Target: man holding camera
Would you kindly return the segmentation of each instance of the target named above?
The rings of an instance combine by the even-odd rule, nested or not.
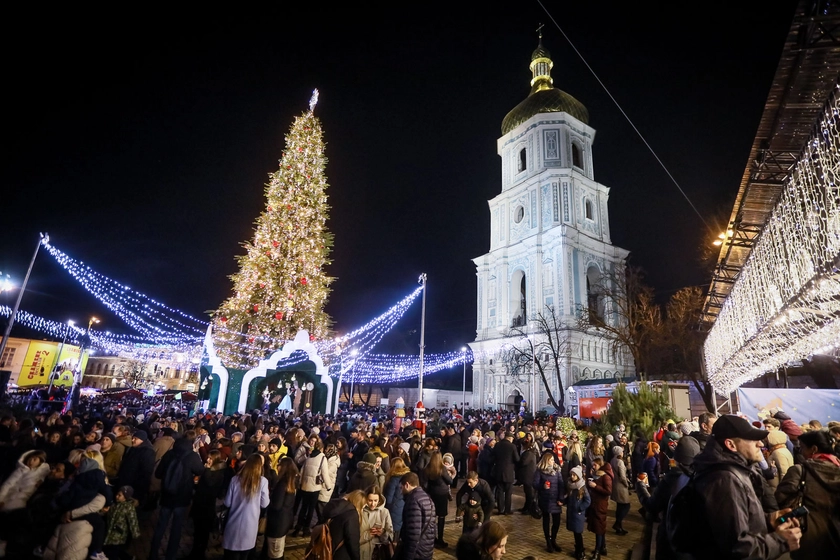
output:
[[[781,519],[790,509],[781,510],[765,515],[761,502],[756,494],[751,477],[756,475],[751,467],[762,459],[762,440],[767,437],[767,432],[753,427],[746,419],[731,415],[724,415],[714,423],[711,435],[704,450],[694,460],[696,490],[703,509],[697,513],[707,520],[711,534],[700,535],[698,546],[704,550],[695,553],[704,558],[750,558],[771,560],[798,549],[801,535],[798,518]]]

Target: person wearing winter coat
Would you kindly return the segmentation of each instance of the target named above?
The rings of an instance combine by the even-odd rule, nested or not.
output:
[[[101,451],[106,474],[110,482],[116,482],[125,449],[122,445],[117,445],[115,434],[104,434],[100,441]]]
[[[646,454],[642,466],[642,471],[647,474],[649,484],[653,489],[658,485],[661,471],[659,458],[660,452],[660,445],[654,441],[650,441],[648,445]]]
[[[119,470],[118,479],[120,486],[130,485],[134,490],[134,497],[143,507],[146,502],[155,468],[155,449],[149,441],[147,433],[138,429],[130,438],[131,445],[124,454]]]
[[[589,531],[594,533],[596,538],[595,549],[592,560],[598,560],[601,555],[606,555],[605,535],[606,531],[606,517],[613,484],[613,473],[610,465],[605,463],[602,456],[594,456],[593,461],[593,477],[587,482],[592,502],[587,514],[587,527]]]
[[[480,478],[479,474],[475,471],[468,472],[466,480],[457,493],[455,498],[456,504],[461,504],[464,500],[465,495],[469,492],[473,491],[477,492],[480,498],[480,502],[484,515],[485,522],[491,518],[492,510],[495,505],[495,500],[493,491],[488,482]]]
[[[377,479],[375,471],[375,465],[376,457],[371,453],[367,453],[356,465],[356,471],[351,477],[347,489],[348,493],[355,490],[363,490],[377,483]]]
[[[338,469],[340,464],[340,460],[337,454],[336,445],[329,443],[325,445],[324,455],[326,460],[322,475],[324,479],[321,490],[319,493],[315,511],[317,524],[323,522],[323,512],[326,505],[334,496],[336,487]]]
[[[767,441],[769,449],[769,458],[776,467],[775,477],[769,481],[770,486],[775,490],[784,478],[789,468],[793,466],[794,462],[794,458],[786,446],[787,437],[785,433],[778,430],[768,432]]]
[[[228,518],[223,537],[222,543],[225,553],[225,558],[235,560],[246,560],[251,550],[255,547],[258,533],[260,510],[267,507],[269,503],[268,480],[262,475],[264,456],[257,454],[249,456],[240,472],[230,482],[224,501],[224,505],[229,508]]]
[[[386,477],[386,481],[383,496],[385,503],[385,507],[390,511],[394,535],[394,541],[398,540],[400,531],[402,526],[402,519],[404,504],[404,499],[400,483],[400,478],[410,471],[403,459],[399,457],[394,457],[391,462],[391,469]]]
[[[198,453],[193,450],[192,438],[189,430],[186,436],[177,440],[171,449],[164,454],[155,471],[155,478],[162,481],[160,492],[160,504],[158,520],[152,537],[149,560],[157,560],[161,541],[167,528],[169,528],[169,537],[165,556],[166,560],[175,560],[180,544],[182,525],[187,515],[192,499],[195,485],[194,478],[204,474],[205,467]]]
[[[377,486],[372,486],[365,491],[366,503],[362,511],[360,530],[360,560],[371,560],[376,547],[387,546],[393,541],[394,534],[390,512],[385,508],[385,500]]]
[[[587,489],[583,475],[583,467],[579,465],[570,469],[569,476],[563,500],[567,508],[566,528],[573,533],[575,542],[574,557],[578,560],[583,560],[585,554],[583,534],[585,528],[586,512],[591,504],[591,497]]]
[[[395,556],[395,560],[429,560],[433,559],[436,534],[434,519],[435,515],[435,508],[432,500],[420,486],[419,479],[416,473],[410,472],[402,476],[400,480],[405,502],[403,513],[403,522],[400,534],[400,539]]]
[[[517,478],[522,484],[525,497],[524,505],[520,512],[524,514],[530,513],[533,509],[534,505],[535,490],[532,484],[537,468],[537,463],[539,459],[536,448],[531,440],[525,440],[517,467]]]
[[[701,451],[700,442],[692,436],[687,436],[680,439],[675,452],[675,466],[671,468],[651,495],[646,476],[636,481],[636,490],[639,500],[645,511],[647,524],[645,540],[656,538],[656,555],[655,560],[674,560],[677,556],[670,548],[664,523],[664,516],[671,498],[693,473],[693,463],[695,458]],[[653,523],[660,521],[655,535],[649,535]]]
[[[463,518],[462,535],[470,532],[480,527],[484,521],[484,513],[481,504],[481,497],[477,491],[471,491],[465,495],[466,501],[458,504],[456,511],[456,522],[459,518]]]
[[[612,527],[618,535],[624,536],[628,533],[623,527],[623,520],[630,511],[630,482],[627,474],[626,465],[624,461],[624,448],[619,446],[613,446],[613,458],[610,464],[614,475],[611,498],[616,504],[615,522]]]
[[[28,501],[48,475],[50,471],[50,466],[46,461],[46,452],[37,450],[26,451],[18,460],[15,469],[0,488],[0,512],[6,513],[25,508]]]
[[[65,514],[68,522],[58,524],[44,551],[43,558],[47,560],[84,560],[88,558],[88,551],[92,541],[93,528],[87,519],[92,515],[96,515],[106,506],[106,497],[97,494],[91,501],[78,508],[69,511]]]
[[[310,536],[310,526],[320,494],[325,482],[325,472],[328,468],[328,462],[322,451],[322,443],[318,436],[310,437],[307,447],[309,455],[302,464],[301,475],[301,505],[297,522],[293,536],[297,536],[302,529],[304,538]]]
[[[329,528],[332,545],[333,560],[360,560],[360,537],[361,511],[364,506],[364,491],[352,491],[340,499],[332,500],[326,507],[324,512],[325,522],[329,522]]]
[[[500,512],[506,515],[511,515],[512,499],[512,489],[515,478],[515,467],[519,460],[519,454],[512,440],[514,435],[509,432],[506,437],[502,439],[494,446],[491,454],[493,465],[491,472],[496,483],[496,502]]]
[[[0,488],[0,558],[6,553],[7,541],[20,533],[20,524],[25,522],[28,517],[24,511],[29,500],[35,493],[50,473],[50,467],[46,460],[46,452],[38,450],[32,450],[25,453],[18,459],[16,467]]]
[[[551,552],[560,552],[561,548],[556,540],[561,521],[562,507],[564,493],[563,480],[559,466],[555,463],[553,451],[547,448],[543,453],[532,477],[531,486],[535,491],[538,504],[542,513],[542,521],[544,537],[546,542],[546,551]]]
[[[289,532],[293,524],[295,495],[299,473],[294,461],[289,457],[281,457],[277,466],[278,478],[270,493],[270,500],[266,515],[265,545],[267,549],[267,555],[269,559],[278,559],[284,556],[286,536]]]
[[[124,486],[119,489],[115,497],[114,504],[107,509],[106,522],[106,535],[103,550],[104,554],[111,560],[120,560],[124,555],[129,536],[134,539],[140,538],[140,529],[136,510],[137,502],[132,499],[133,489],[129,486]]]
[[[443,539],[445,520],[448,510],[448,504],[452,480],[444,465],[440,452],[436,450],[431,452],[429,462],[425,469],[419,473],[420,484],[432,501],[435,507],[435,514],[437,518],[437,538],[434,544],[438,547],[445,548],[449,545]]]
[[[194,531],[193,536],[193,546],[190,557],[193,560],[204,560],[211,533],[217,520],[217,501],[224,498],[226,488],[233,475],[233,471],[222,458],[219,450],[210,450],[205,465],[205,469],[196,486],[190,514],[193,518]]]
[[[168,429],[161,433],[154,441],[152,445],[155,451],[155,470],[158,467],[162,459],[167,452],[172,449],[175,443],[175,439],[172,435],[172,430]],[[158,496],[161,490],[161,478],[155,474],[152,478],[150,483],[149,492],[151,495]]]
[[[834,441],[829,432],[821,429],[804,433],[798,438],[804,462],[789,469],[776,490],[776,497],[780,506],[794,508],[803,505],[808,508],[809,513],[804,521],[805,528],[800,541],[801,549],[791,552],[791,556],[794,560],[824,557],[836,557],[840,551],[840,493],[840,461],[833,453]],[[804,489],[800,493],[800,484],[804,481]]]
[[[82,508],[93,501],[99,495],[105,497],[106,501],[105,505],[109,506],[113,500],[113,492],[106,480],[106,474],[95,459],[83,455],[73,479],[66,491],[59,493],[55,500],[56,507],[63,515],[63,521],[72,520],[70,512]],[[78,518],[88,522],[92,529],[90,548],[92,558],[99,560],[103,559],[102,549],[106,534],[105,520],[99,515],[97,511]],[[101,459],[101,454],[97,454]]]
[[[492,451],[496,443],[494,439],[488,438],[479,452],[477,459],[477,471],[481,479],[486,481],[490,484],[492,488],[495,488],[495,482],[492,477],[492,470],[493,464]]]

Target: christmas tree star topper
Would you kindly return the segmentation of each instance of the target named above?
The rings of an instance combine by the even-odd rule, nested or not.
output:
[[[313,90],[313,93],[309,103],[309,107],[310,111],[314,111],[314,109],[318,101],[319,97],[319,92],[317,88]]]

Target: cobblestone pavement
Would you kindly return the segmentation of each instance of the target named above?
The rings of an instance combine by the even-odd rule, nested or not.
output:
[[[492,518],[500,522],[508,529],[509,535],[505,560],[519,560],[527,556],[533,556],[539,559],[568,557],[567,553],[574,549],[573,534],[565,529],[565,510],[562,515],[562,521],[557,540],[562,549],[562,553],[548,553],[545,548],[541,521],[518,513],[508,516],[495,515],[495,510]],[[644,524],[638,511],[639,507],[635,494],[631,494],[631,511],[625,519],[624,527],[629,533],[621,537],[609,529],[606,538],[608,558],[624,559],[629,557],[634,546],[641,540]],[[157,517],[156,513],[146,513],[141,516],[142,537],[129,546],[128,553],[136,556],[137,560],[146,560],[149,555],[149,546]],[[455,504],[451,502],[443,539],[450,545],[445,549],[436,549],[434,557],[446,560],[455,558],[455,545],[461,534],[461,524],[455,522]],[[287,538],[285,560],[302,560],[308,538]],[[184,558],[190,553],[192,546],[192,524],[189,520],[185,523],[178,558]],[[223,553],[219,540],[212,540],[206,555],[207,560],[222,559]],[[524,498],[521,487],[515,487],[513,498],[514,512],[523,506]],[[584,532],[584,542],[588,555],[594,544],[594,533]],[[615,503],[611,501],[606,525],[610,527],[614,521]],[[168,535],[164,537],[159,556],[163,558]]]

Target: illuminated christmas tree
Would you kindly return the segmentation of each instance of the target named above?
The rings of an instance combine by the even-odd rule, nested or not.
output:
[[[285,140],[286,146],[281,156],[279,170],[269,175],[270,180],[266,186],[266,209],[257,217],[253,240],[243,243],[246,254],[237,258],[241,270],[232,276],[233,293],[214,314],[215,343],[222,362],[231,367],[253,366],[270,352],[280,348],[284,340],[291,340],[300,329],[306,329],[314,340],[328,335],[332,320],[324,311],[333,279],[325,274],[324,266],[330,264],[329,256],[333,239],[326,227],[328,214],[323,133],[320,122],[313,113],[319,92],[315,90],[307,112],[296,118]]]

